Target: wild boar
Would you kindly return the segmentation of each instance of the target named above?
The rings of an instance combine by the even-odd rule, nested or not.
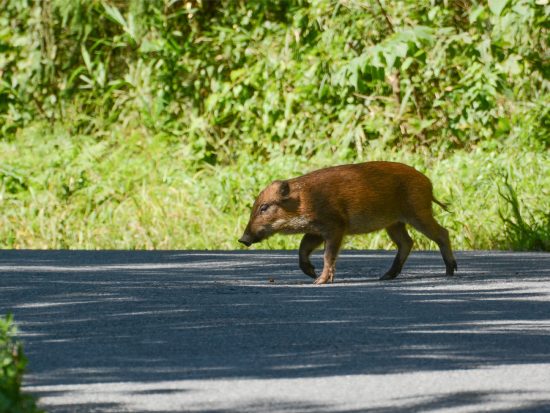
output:
[[[413,242],[406,229],[407,223],[437,243],[442,254],[448,276],[452,276],[457,266],[451,247],[448,231],[435,220],[432,213],[432,201],[446,209],[445,205],[433,197],[431,180],[413,168],[401,163],[377,161],[337,166],[321,169],[293,179],[274,181],[261,192],[254,203],[248,224],[239,242],[247,246],[261,241],[276,233],[290,234],[304,233],[299,249],[299,266],[304,273],[315,279],[314,284],[323,284],[334,281],[336,259],[344,236],[372,232],[384,228],[399,250],[390,268],[380,279],[387,280],[395,278],[400,272],[411,250]],[[323,271],[318,278],[309,256],[321,243],[325,243]]]

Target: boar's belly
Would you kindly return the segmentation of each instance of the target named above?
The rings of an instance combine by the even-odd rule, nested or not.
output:
[[[398,221],[397,217],[381,216],[371,216],[363,215],[361,216],[356,216],[350,217],[347,230],[347,234],[358,234],[367,233],[383,229],[397,222]]]

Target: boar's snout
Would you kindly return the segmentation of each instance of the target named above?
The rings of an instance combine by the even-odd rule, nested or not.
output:
[[[245,233],[238,241],[248,247],[254,243],[254,240],[250,235]]]
[[[252,246],[252,242],[249,241],[243,238],[242,238],[237,241],[243,244],[248,247],[250,247],[251,244]]]

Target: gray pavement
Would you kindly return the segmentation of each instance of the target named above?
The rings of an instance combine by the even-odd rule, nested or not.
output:
[[[413,252],[399,278],[388,283],[377,279],[390,266],[394,252],[350,251],[341,253],[334,285],[315,287],[297,267],[297,252],[248,251],[244,252],[0,251],[0,315],[11,311],[19,325],[30,365],[24,388],[39,397],[40,404],[50,412],[399,412],[432,411],[459,412],[498,411],[537,412],[550,410],[550,253],[458,252],[459,277],[445,278],[443,262],[438,252]],[[312,260],[319,268],[322,264],[320,254]]]

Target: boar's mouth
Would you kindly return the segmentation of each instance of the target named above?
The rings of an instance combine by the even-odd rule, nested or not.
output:
[[[262,241],[271,236],[273,232],[272,227],[268,225],[255,232],[250,232],[246,229],[243,235],[238,241],[248,247],[254,243],[258,243]]]
[[[252,242],[247,239],[246,240],[243,236],[242,238],[237,241],[243,244],[247,247],[250,247],[252,244]]]
[[[269,237],[269,233],[268,233],[264,230],[253,234],[252,234],[245,232],[241,238],[237,241],[248,247],[254,243],[258,243]]]
[[[259,239],[255,238],[248,234],[244,234],[238,241],[248,247],[249,247],[254,243],[259,242]]]

